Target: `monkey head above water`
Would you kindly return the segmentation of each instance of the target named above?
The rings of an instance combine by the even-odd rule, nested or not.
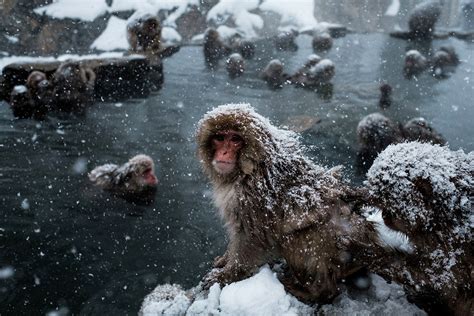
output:
[[[149,156],[141,154],[133,157],[126,163],[120,166],[115,164],[107,164],[97,167],[90,172],[88,176],[91,182],[102,189],[110,192],[128,201],[140,204],[149,204],[153,202],[158,181],[155,175],[155,169],[153,161]]]
[[[293,132],[275,127],[265,118],[257,114],[249,104],[231,104],[218,107],[205,115],[198,125],[197,132],[198,153],[203,169],[213,184],[213,199],[226,225],[230,240],[226,253],[215,261],[216,269],[206,276],[206,284],[217,282],[224,284],[239,280],[248,276],[258,267],[275,259],[285,259],[293,276],[291,284],[286,284],[287,290],[305,301],[330,301],[338,292],[337,282],[346,277],[361,264],[350,255],[358,243],[367,243],[371,230],[362,228],[368,222],[351,213],[351,202],[359,192],[348,187],[341,178],[338,168],[328,170],[315,164],[304,155],[304,150],[299,142],[299,136]]]
[[[244,73],[245,67],[245,63],[243,58],[240,54],[236,53],[230,55],[226,62],[226,69],[228,73],[230,78],[235,78],[240,76]]]

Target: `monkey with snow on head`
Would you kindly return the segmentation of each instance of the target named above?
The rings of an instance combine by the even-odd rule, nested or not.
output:
[[[128,201],[140,204],[151,204],[154,200],[158,181],[155,175],[155,169],[153,161],[149,156],[141,154],[133,157],[126,163],[120,166],[115,164],[107,164],[94,168],[88,175],[90,181],[95,185],[106,191],[110,192]]]
[[[282,88],[285,83],[290,83],[291,76],[284,72],[283,65],[281,61],[277,59],[272,59],[263,70],[261,74],[261,78],[267,83],[268,87],[274,90]]]
[[[370,264],[371,270],[390,280],[403,284],[410,298],[431,315],[474,315],[474,295],[473,276],[474,250],[472,241],[474,222],[473,196],[474,192],[474,152],[452,151],[446,147],[427,143],[409,142],[390,146],[379,155],[367,173],[366,185],[370,193],[369,199],[380,207],[380,222],[386,224],[392,230],[392,236],[403,237],[408,256],[395,253],[387,253],[385,260],[373,260]]]
[[[226,69],[228,73],[230,78],[233,79],[237,77],[239,77],[244,73],[245,67],[245,62],[243,58],[240,54],[236,53],[235,53],[231,55],[230,55],[226,62]]]
[[[219,60],[229,55],[231,52],[231,48],[224,44],[219,35],[218,31],[210,27],[206,32],[204,38],[204,45],[203,47],[205,62],[208,68],[212,70],[218,67]]]
[[[361,247],[376,238],[369,222],[351,212],[352,202],[360,192],[349,187],[341,179],[338,168],[329,170],[316,165],[305,156],[296,133],[275,127],[266,119],[258,114],[247,104],[231,104],[221,106],[206,114],[199,123],[197,131],[198,154],[205,172],[212,182],[214,201],[226,225],[230,240],[226,253],[215,261],[216,269],[210,272],[205,279],[208,285],[215,282],[223,284],[237,281],[250,275],[258,267],[275,259],[284,258],[292,278],[290,283],[285,284],[288,291],[305,301],[328,302],[338,294],[339,290],[337,283],[364,265],[355,255],[362,251]],[[372,249],[364,249],[367,255]]]
[[[84,65],[79,62],[63,62],[55,72],[52,79],[55,110],[83,114],[88,106],[92,104],[94,95],[94,88],[96,75],[91,67]]]

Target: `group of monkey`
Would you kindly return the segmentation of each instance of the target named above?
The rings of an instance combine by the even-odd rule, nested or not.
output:
[[[10,95],[10,107],[14,116],[18,118],[32,118],[43,121],[49,112],[70,112],[78,114],[83,114],[87,107],[92,104],[94,97],[94,86],[96,76],[92,68],[88,67],[76,62],[64,62],[59,66],[50,79],[48,79],[45,73],[37,70],[30,73],[28,77],[25,85],[16,85],[13,89]]]
[[[410,143],[402,143],[383,151],[388,144],[409,140],[425,140],[443,145],[444,141],[424,120],[416,119],[401,127],[380,114],[372,114],[360,123],[357,132],[362,148],[366,147],[372,160],[382,151],[378,158],[382,161],[398,153],[406,154],[406,158],[393,164],[379,163],[368,171],[367,187],[351,187],[342,177],[340,168],[327,169],[317,165],[306,157],[295,133],[276,127],[246,104],[233,104],[219,107],[206,114],[198,124],[196,136],[199,159],[213,186],[213,199],[229,233],[229,243],[226,253],[214,261],[214,269],[204,277],[204,289],[216,282],[224,284],[240,280],[250,275],[263,264],[283,261],[285,268],[279,277],[286,290],[305,302],[328,303],[341,292],[341,284],[356,274],[367,269],[404,285],[411,299],[432,314],[472,315],[474,311],[472,224],[472,204],[473,183],[472,154],[464,154],[431,144],[416,143],[420,149],[418,156],[411,152]],[[95,78],[94,72],[80,63],[65,62],[60,66],[49,80],[43,72],[33,71],[24,86],[16,86],[12,92],[10,105],[15,116],[42,119],[50,110],[82,112],[92,102]],[[130,201],[153,200],[158,183],[152,159],[145,155],[138,155],[122,166],[111,164],[98,167],[89,173],[89,179],[98,186]],[[287,82],[300,86],[313,88],[330,81],[334,74],[334,63],[312,54],[305,65],[294,76],[285,75],[281,62],[273,60],[265,67],[262,77],[271,88],[280,88]],[[252,58],[255,45],[237,36],[233,37],[229,45],[224,44],[216,30],[208,29],[204,39],[204,57],[209,68],[215,68],[220,60],[228,56],[226,66],[231,78],[244,73],[244,58]],[[145,54],[149,58],[160,58],[168,52],[161,47],[161,27],[156,16],[143,16],[128,24],[127,33],[132,52]],[[410,173],[418,168],[441,168],[435,159],[439,156],[453,164],[448,172],[454,174],[448,181],[451,186],[448,194],[437,187],[439,179],[422,174]],[[295,49],[294,32],[286,32],[274,41],[282,49]],[[312,42],[315,49],[329,49],[332,43],[325,33]],[[380,104],[384,108],[390,104],[391,87],[383,84]],[[383,237],[384,230],[395,236],[395,243]],[[390,176],[401,178],[398,183],[390,184]]]
[[[334,76],[335,72],[335,67],[332,61],[322,58],[315,54],[311,54],[308,58],[307,62],[294,74],[290,75],[284,72],[284,68],[282,62],[277,59],[271,60],[261,72],[261,77],[268,85],[272,89],[280,89],[286,84],[293,84],[297,87],[303,87],[314,90],[323,85],[329,83]],[[226,58],[226,69],[230,78],[235,78],[244,74],[245,70],[245,59],[249,59],[253,57],[255,53],[256,47],[255,43],[243,39],[238,33],[229,39],[227,44],[221,39],[219,33],[214,29],[211,28],[206,31],[204,38],[204,55],[206,64],[210,70],[217,68],[220,60]],[[295,40],[299,33],[297,30],[283,31],[273,38],[274,46],[278,50],[296,51],[298,47]],[[329,50],[332,46],[333,40],[328,32],[316,32],[313,36],[312,44],[313,48],[316,52],[321,52]]]
[[[353,187],[343,179],[340,167],[329,169],[319,166],[305,156],[305,151],[294,132],[276,127],[247,104],[231,104],[217,107],[206,114],[198,123],[196,135],[198,157],[204,172],[213,184],[213,198],[228,231],[229,241],[226,253],[214,260],[214,268],[203,279],[202,287],[206,289],[217,282],[223,285],[246,278],[264,264],[284,264],[278,276],[288,292],[307,303],[330,303],[354,277],[363,277],[369,270],[403,285],[410,299],[432,315],[472,315],[474,310],[472,226],[472,203],[474,180],[473,153],[454,152],[438,145],[416,142],[394,145],[382,151],[367,174],[367,180],[363,187]],[[110,164],[98,167],[89,174],[89,179],[96,185],[126,199],[146,196],[151,192],[156,192],[157,179],[154,175],[154,166],[150,156],[138,155],[122,166]]]
[[[42,121],[50,112],[63,112],[81,115],[85,113],[86,109],[94,102],[94,88],[96,84],[96,74],[90,63],[77,61],[67,61],[60,64],[56,70],[49,78],[45,72],[34,70],[28,76],[25,84],[15,86],[10,95],[10,107],[14,116],[18,118],[33,118]],[[127,38],[130,45],[130,54],[140,54],[145,56],[149,59],[151,64],[175,53],[179,50],[179,46],[162,47],[161,42],[161,27],[157,16],[147,14],[131,20],[127,26]]]

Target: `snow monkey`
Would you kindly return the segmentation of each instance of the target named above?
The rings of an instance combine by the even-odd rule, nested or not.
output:
[[[368,244],[374,231],[365,219],[352,213],[351,209],[360,192],[347,186],[341,179],[339,168],[328,169],[318,166],[306,157],[295,133],[275,127],[267,119],[256,113],[249,104],[232,104],[221,106],[207,113],[199,123],[197,131],[198,154],[204,171],[212,182],[214,201],[226,225],[230,240],[226,253],[215,260],[215,268],[204,278],[207,285],[217,282],[224,284],[240,280],[252,274],[258,267],[275,259],[285,259],[292,278],[290,283],[285,284],[288,291],[305,301],[329,302],[340,292],[337,283],[366,264],[352,255],[361,252],[361,244]],[[368,257],[371,250],[367,248],[364,252]]]
[[[205,63],[209,69],[214,69],[218,66],[219,60],[230,54],[232,50],[228,46],[224,44],[219,35],[218,31],[212,28],[208,28],[205,34],[203,50],[204,52]]]
[[[233,79],[237,77],[239,77],[244,73],[245,67],[245,62],[242,56],[243,55],[237,54],[239,53],[235,53],[231,55],[230,55],[226,62],[226,69],[228,73],[230,78]]]
[[[140,53],[152,51],[157,51],[160,49],[161,41],[161,26],[159,21],[157,17],[150,14],[145,14],[147,15],[140,16],[130,20],[130,21],[127,25],[127,38],[133,53]]]
[[[411,142],[391,145],[378,156],[367,174],[366,184],[371,196],[382,209],[381,216],[382,222],[395,232],[394,236],[403,241],[413,251],[408,255],[401,255],[396,253],[388,254],[384,260],[371,263],[370,269],[388,279],[404,285],[409,298],[431,315],[474,315],[474,284],[472,279],[474,275],[474,250],[472,241],[473,233],[474,152],[452,151],[448,147],[418,142]]]
[[[83,113],[88,106],[92,103],[96,75],[94,71],[89,67],[78,62],[65,62],[58,67],[53,76],[52,81],[55,106],[57,110],[68,112]]]
[[[51,82],[47,79],[46,74],[40,71],[32,71],[28,77],[26,85],[28,89],[31,98],[31,102],[33,102],[35,110],[32,116],[37,119],[44,119],[46,115],[51,109],[53,102],[53,95],[52,86]]]
[[[107,164],[97,167],[90,172],[88,176],[90,180],[93,184],[126,200],[132,202],[148,204],[152,203],[155,194],[158,181],[155,175],[155,170],[153,160],[149,156],[141,154],[133,157],[126,163],[120,166],[115,164]]]

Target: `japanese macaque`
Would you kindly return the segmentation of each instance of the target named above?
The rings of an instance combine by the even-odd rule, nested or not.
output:
[[[380,152],[384,150],[388,145],[401,142],[404,140],[402,132],[398,124],[397,124],[385,116],[379,113],[373,113],[364,117],[359,123],[356,130],[358,145],[359,143],[358,161],[361,166],[369,167]]]
[[[167,47],[162,47],[161,36],[161,32],[162,30],[161,25],[157,16],[149,14],[132,18],[127,25],[127,37],[130,47],[131,53],[143,54],[149,57],[165,58],[170,56],[179,51],[180,47],[171,45]]]
[[[392,103],[392,88],[389,84],[385,83],[383,83],[380,87],[380,93],[381,93],[379,101],[379,107],[384,110],[390,107]]]
[[[328,51],[332,48],[333,44],[333,40],[331,36],[328,32],[316,32],[313,36],[312,42],[312,46],[315,52],[321,52]]]
[[[161,26],[159,21],[157,17],[150,14],[146,14],[138,17],[129,21],[127,25],[127,38],[133,53],[140,53],[152,51],[159,51],[161,44]]]
[[[403,135],[407,141],[411,141],[428,142],[428,143],[444,145],[446,141],[441,134],[440,134],[435,130],[433,128],[424,118],[418,117],[420,118],[414,118],[408,121],[403,127]]]
[[[28,89],[25,85],[16,85],[13,89],[10,96],[10,100],[9,104],[12,111],[14,117],[19,118],[32,118],[34,111],[34,105],[31,99]]]
[[[281,89],[286,82],[290,83],[291,76],[283,72],[283,65],[280,60],[276,59],[272,59],[262,71],[261,77],[267,84],[271,89]]]
[[[34,108],[33,117],[36,119],[44,119],[47,113],[51,111],[53,104],[53,91],[52,86],[50,82],[44,73],[40,71],[34,71],[28,76],[26,85],[28,89]]]
[[[415,50],[410,50],[405,54],[405,59],[403,71],[406,78],[410,79],[422,73],[428,66],[428,62],[427,60],[419,51]]]
[[[237,35],[232,36],[230,40],[230,46],[231,50],[235,52],[240,54],[244,59],[252,59],[255,54],[256,47],[254,43],[250,41],[246,40],[243,40],[242,36],[239,34],[235,34]]]
[[[307,78],[308,78],[308,82],[305,87],[316,87],[321,84],[328,83],[331,81],[335,74],[335,65],[331,60],[327,59],[323,59],[315,65],[309,68]]]
[[[230,54],[232,50],[228,46],[224,44],[220,37],[219,33],[214,29],[210,28],[205,32],[204,43],[204,56],[206,65],[210,69],[215,69],[218,65],[219,61]]]
[[[308,83],[308,76],[309,70],[323,59],[320,56],[315,54],[311,54],[307,59],[305,63],[296,73],[292,75],[290,79],[291,83],[295,85],[297,87],[305,87]]]
[[[328,170],[316,165],[305,156],[295,133],[275,127],[266,119],[258,114],[247,104],[232,104],[221,106],[206,114],[199,123],[197,132],[198,154],[204,171],[213,184],[213,198],[227,229],[230,240],[226,253],[215,261],[215,269],[204,278],[208,286],[215,282],[224,284],[240,280],[252,274],[258,267],[275,259],[283,258],[287,263],[291,281],[285,284],[287,290],[304,301],[328,302],[338,294],[337,282],[356,271],[363,263],[358,261],[355,254],[361,253],[361,244],[368,244],[373,233],[369,222],[351,212],[352,202],[360,193],[348,187],[341,177],[339,168]],[[366,247],[365,254],[369,254],[371,250]]]
[[[55,103],[55,109],[65,112],[71,112],[80,114],[84,113],[86,108],[92,103],[96,75],[92,69],[77,62],[65,62],[58,67],[52,78],[53,86],[53,91]]]
[[[117,196],[125,199],[125,200],[139,204],[151,204],[154,200],[158,181],[155,175],[155,169],[153,161],[149,156],[141,154],[133,157],[126,163],[120,166],[115,164],[107,164],[94,168],[88,175],[90,181],[95,185],[106,191],[110,192]]]
[[[453,72],[455,67],[460,63],[459,58],[456,53],[453,47],[443,46],[439,50],[435,52],[430,62],[431,66],[431,70],[434,77],[444,78],[448,76],[450,72]]]
[[[242,75],[245,69],[245,63],[243,58],[240,54],[236,53],[235,53],[231,55],[230,55],[226,62],[226,68],[229,75],[229,77],[233,79]]]
[[[442,5],[437,1],[433,1],[429,0],[431,1],[426,1],[418,5],[414,8],[410,14],[408,23],[410,32],[412,38],[417,39],[432,39],[435,28],[435,24],[438,20],[441,14]]]
[[[474,298],[473,277],[474,250],[472,246],[474,210],[473,206],[474,178],[474,152],[451,151],[447,147],[425,143],[412,142],[391,145],[379,155],[368,172],[366,184],[372,199],[382,207],[381,215],[385,224],[397,233],[391,235],[412,250],[408,255],[391,254],[387,252],[385,261],[372,261],[370,268],[385,278],[404,285],[409,298],[431,315],[474,315]]]
[[[290,31],[285,31],[278,34],[274,39],[274,43],[277,50],[286,51],[296,51],[298,50],[298,46],[295,42],[296,39],[299,34],[299,32],[295,30],[288,30]]]

